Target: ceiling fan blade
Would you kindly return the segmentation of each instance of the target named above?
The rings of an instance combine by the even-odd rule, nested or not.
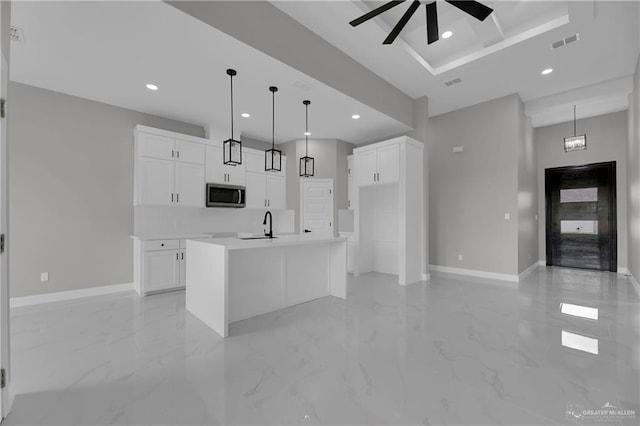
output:
[[[476,1],[470,0],[445,0],[445,1],[468,14],[481,21],[484,21],[493,11],[493,9],[480,3]]]
[[[369,20],[390,9],[403,3],[406,0],[393,0],[395,1],[390,1],[379,7],[351,21],[350,24],[351,26],[355,27]]]
[[[439,40],[439,34],[438,23],[436,2],[434,2],[425,4],[426,11],[427,31],[427,36],[428,44],[431,44]]]
[[[383,44],[392,44],[398,36],[409,20],[413,15],[416,11],[420,5],[420,0],[414,0],[408,9],[401,18],[383,42]]]

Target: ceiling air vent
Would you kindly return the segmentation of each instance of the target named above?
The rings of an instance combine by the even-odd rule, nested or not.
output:
[[[449,87],[456,84],[461,83],[462,80],[459,78],[455,78],[455,79],[445,82],[445,86]]]
[[[579,40],[580,38],[579,33],[576,33],[576,34],[569,36],[565,38],[552,43],[551,44],[552,49],[556,49],[560,47],[564,46]]]
[[[24,41],[23,33],[22,29],[19,28],[14,26],[10,26],[10,39],[11,41],[22,42]]]

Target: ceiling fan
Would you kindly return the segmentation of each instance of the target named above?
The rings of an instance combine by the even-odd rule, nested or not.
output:
[[[448,3],[479,20],[484,21],[493,11],[493,9],[476,1],[470,0],[444,0]],[[431,44],[439,39],[438,23],[437,14],[436,2],[425,3],[427,26],[427,34],[428,44]],[[420,0],[414,0],[406,11],[383,42],[383,44],[392,44],[421,4]],[[350,25],[355,27],[383,13],[392,8],[404,3],[405,0],[394,0],[388,2],[377,8],[351,21]]]

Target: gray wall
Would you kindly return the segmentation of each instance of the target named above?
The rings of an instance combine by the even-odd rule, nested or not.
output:
[[[423,153],[423,236],[423,259],[422,270],[424,274],[428,271],[429,257],[429,178],[428,168],[429,160],[429,101],[427,97],[422,97],[414,100],[414,130],[406,135],[421,142],[424,144]]]
[[[630,97],[630,106],[628,112],[628,124],[629,132],[627,150],[627,175],[628,183],[627,187],[628,209],[628,268],[630,272],[636,280],[640,280],[640,59],[636,66],[634,77],[634,89]]]
[[[329,178],[334,180],[334,229],[337,229],[337,210],[347,208],[347,163],[346,156],[352,154],[354,145],[337,139],[309,139],[309,156],[314,157],[314,178]],[[280,146],[287,158],[287,208],[295,211],[295,231],[300,232],[300,182],[303,178],[299,176],[299,159],[305,155],[305,140],[294,140]]]
[[[538,203],[537,172],[537,157],[533,141],[533,129],[531,125],[531,119],[525,116],[523,103],[519,99],[518,106],[519,138],[518,153],[518,269],[519,274],[529,267],[538,262],[538,231],[537,227]]]
[[[10,228],[12,235],[10,275],[12,297],[25,296],[115,284],[133,282],[131,234],[133,230],[133,130],[136,123],[203,137],[204,128],[16,83],[11,83],[9,89],[12,102],[9,123]],[[49,272],[49,283],[40,283],[40,272]]]
[[[618,241],[618,267],[627,268],[627,143],[628,137],[627,114],[626,110],[614,113],[577,120],[577,134],[587,134],[587,149],[568,153],[564,151],[563,142],[564,137],[573,135],[573,122],[567,122],[534,129],[534,143],[537,151],[538,171],[538,196],[540,201],[538,210],[539,222],[538,231],[540,260],[546,260],[545,219],[545,196],[544,192],[545,184],[545,169],[557,167],[579,165],[611,161],[616,161]]]
[[[520,133],[518,110],[519,96],[511,95],[431,118],[428,125],[429,141],[429,250],[431,264],[512,275],[518,273],[518,199],[518,140]],[[452,147],[464,145],[464,153],[452,153]],[[504,215],[508,212],[511,216],[511,220],[505,220]],[[463,261],[458,260],[458,253],[463,255]]]

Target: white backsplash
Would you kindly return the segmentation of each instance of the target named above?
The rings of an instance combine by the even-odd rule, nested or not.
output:
[[[244,232],[255,234],[261,234],[264,229],[263,222],[265,211],[252,209],[214,208],[186,208],[138,206],[134,208],[134,235],[155,234],[170,234],[211,233]],[[294,210],[285,210],[283,211],[272,211],[274,233],[294,233]]]

